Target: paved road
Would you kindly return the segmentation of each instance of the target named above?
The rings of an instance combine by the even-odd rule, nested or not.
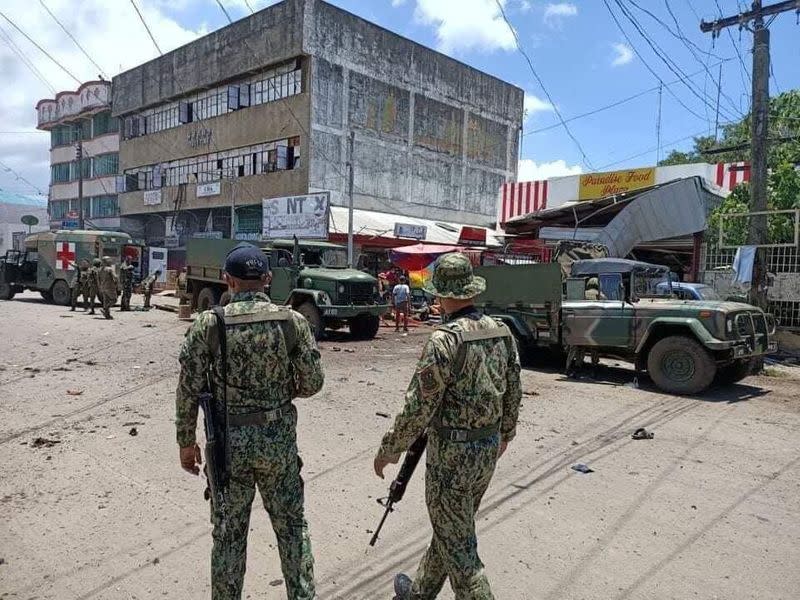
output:
[[[611,366],[604,368],[599,380],[566,381],[552,370],[523,372],[524,403],[518,437],[502,460],[479,517],[480,550],[498,598],[531,600],[582,599],[794,599],[800,597],[800,376],[756,378],[699,399],[663,396],[644,383],[642,389],[627,387],[633,372]],[[110,322],[42,303],[37,295],[25,294],[0,305],[0,514],[0,599],[209,598],[208,571],[210,528],[201,482],[178,469],[172,404],[177,378],[177,349],[187,325],[163,311],[125,313]],[[376,341],[353,343],[342,337],[321,343],[328,379],[322,393],[300,403],[300,438],[320,598],[371,599],[391,598],[390,579],[397,570],[413,571],[430,534],[422,498],[422,477],[415,478],[399,510],[392,515],[376,548],[365,554],[368,539],[382,511],[375,501],[387,488],[371,474],[371,458],[388,420],[375,412],[396,412],[427,331],[420,329],[404,337],[383,329]],[[245,597],[285,598],[274,539],[262,509],[254,507]],[[648,441],[632,441],[629,434],[641,425],[652,429],[657,437]],[[580,461],[596,470],[585,476],[569,469]]]

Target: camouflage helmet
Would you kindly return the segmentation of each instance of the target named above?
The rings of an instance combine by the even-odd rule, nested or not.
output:
[[[586,286],[587,289],[595,289],[599,290],[600,287],[598,278],[596,277],[592,277],[588,279]]]
[[[96,258],[93,259],[92,264],[93,266],[98,267],[102,266],[102,264],[103,264],[101,259],[96,257]]]
[[[424,289],[435,296],[440,297],[458,299],[471,299],[486,290],[486,283],[484,278],[473,274],[472,264],[465,254],[458,252],[454,252],[442,255],[435,261],[433,273],[431,280],[425,284]]]
[[[103,256],[102,259],[102,264],[108,266],[112,265],[111,264],[111,258],[108,256]]]

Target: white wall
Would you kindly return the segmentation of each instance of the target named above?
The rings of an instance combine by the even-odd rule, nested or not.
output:
[[[0,254],[4,255],[7,250],[12,249],[13,245],[13,238],[12,234],[15,232],[28,232],[28,226],[21,223],[20,219],[23,215],[30,214],[36,216],[39,220],[39,225],[32,228],[32,232],[45,231],[49,229],[46,208],[26,205],[8,204],[0,204]]]

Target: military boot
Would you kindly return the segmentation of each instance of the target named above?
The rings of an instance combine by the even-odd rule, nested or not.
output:
[[[395,595],[393,600],[410,600],[411,597],[412,581],[408,576],[402,573],[398,573],[394,579],[394,591]]]

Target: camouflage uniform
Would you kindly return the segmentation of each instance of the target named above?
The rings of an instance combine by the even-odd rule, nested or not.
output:
[[[98,286],[99,293],[102,304],[103,313],[106,319],[112,319],[110,308],[116,303],[119,282],[113,267],[110,262],[110,259],[104,258],[103,265],[97,272]]]
[[[160,275],[160,271],[156,271],[144,279],[141,284],[141,288],[144,299],[144,304],[143,308],[147,309],[151,308],[150,303],[153,290],[156,282]]]
[[[82,293],[84,302],[84,311],[87,307],[88,293],[87,289],[88,283],[88,264],[82,260],[78,265],[70,263],[77,268],[71,283],[71,311],[75,311],[78,303],[78,299]]]
[[[427,428],[428,432],[426,483],[426,502],[433,529],[433,538],[420,563],[409,595],[414,599],[434,599],[448,577],[457,599],[487,600],[493,598],[477,549],[475,515],[494,472],[500,441],[509,442],[515,435],[521,397],[519,356],[508,329],[490,317],[481,314],[473,307],[467,307],[450,316],[447,324],[435,331],[424,348],[405,398],[404,409],[382,441],[378,457],[394,457],[407,450],[413,441]],[[486,286],[481,278],[473,277],[467,257],[459,254],[447,254],[438,259],[429,291],[440,297],[472,298]],[[462,434],[473,436],[472,441],[450,441]]]
[[[299,313],[275,306],[263,292],[236,293],[224,309],[227,331],[227,395],[229,415],[246,414],[282,409],[276,419],[265,424],[229,427],[231,473],[226,527],[221,527],[221,516],[212,505],[211,520],[213,525],[212,574],[212,599],[240,599],[246,563],[246,548],[251,506],[257,486],[277,538],[283,574],[290,600],[314,598],[313,560],[304,512],[304,491],[296,440],[297,411],[291,402],[294,398],[311,396],[321,389],[324,379],[319,353],[307,322]],[[203,386],[205,374],[212,363],[215,390],[221,385],[219,362],[215,357],[218,342],[216,320],[211,310],[198,316],[187,334],[180,353],[181,370],[176,403],[177,442],[183,448],[194,445],[198,409],[197,396]],[[284,319],[235,324],[237,315],[283,314]],[[294,347],[287,357],[287,346]]]
[[[132,294],[133,282],[133,276],[134,266],[126,262],[120,265],[120,282],[122,293],[120,304],[120,311],[130,311],[130,302]]]
[[[89,268],[87,278],[88,284],[89,300],[88,304],[90,309],[90,314],[95,314],[94,305],[95,307],[95,298],[98,297],[99,291],[99,282],[98,275],[101,268],[102,270],[102,262],[99,258],[95,258],[92,263],[92,267]]]

